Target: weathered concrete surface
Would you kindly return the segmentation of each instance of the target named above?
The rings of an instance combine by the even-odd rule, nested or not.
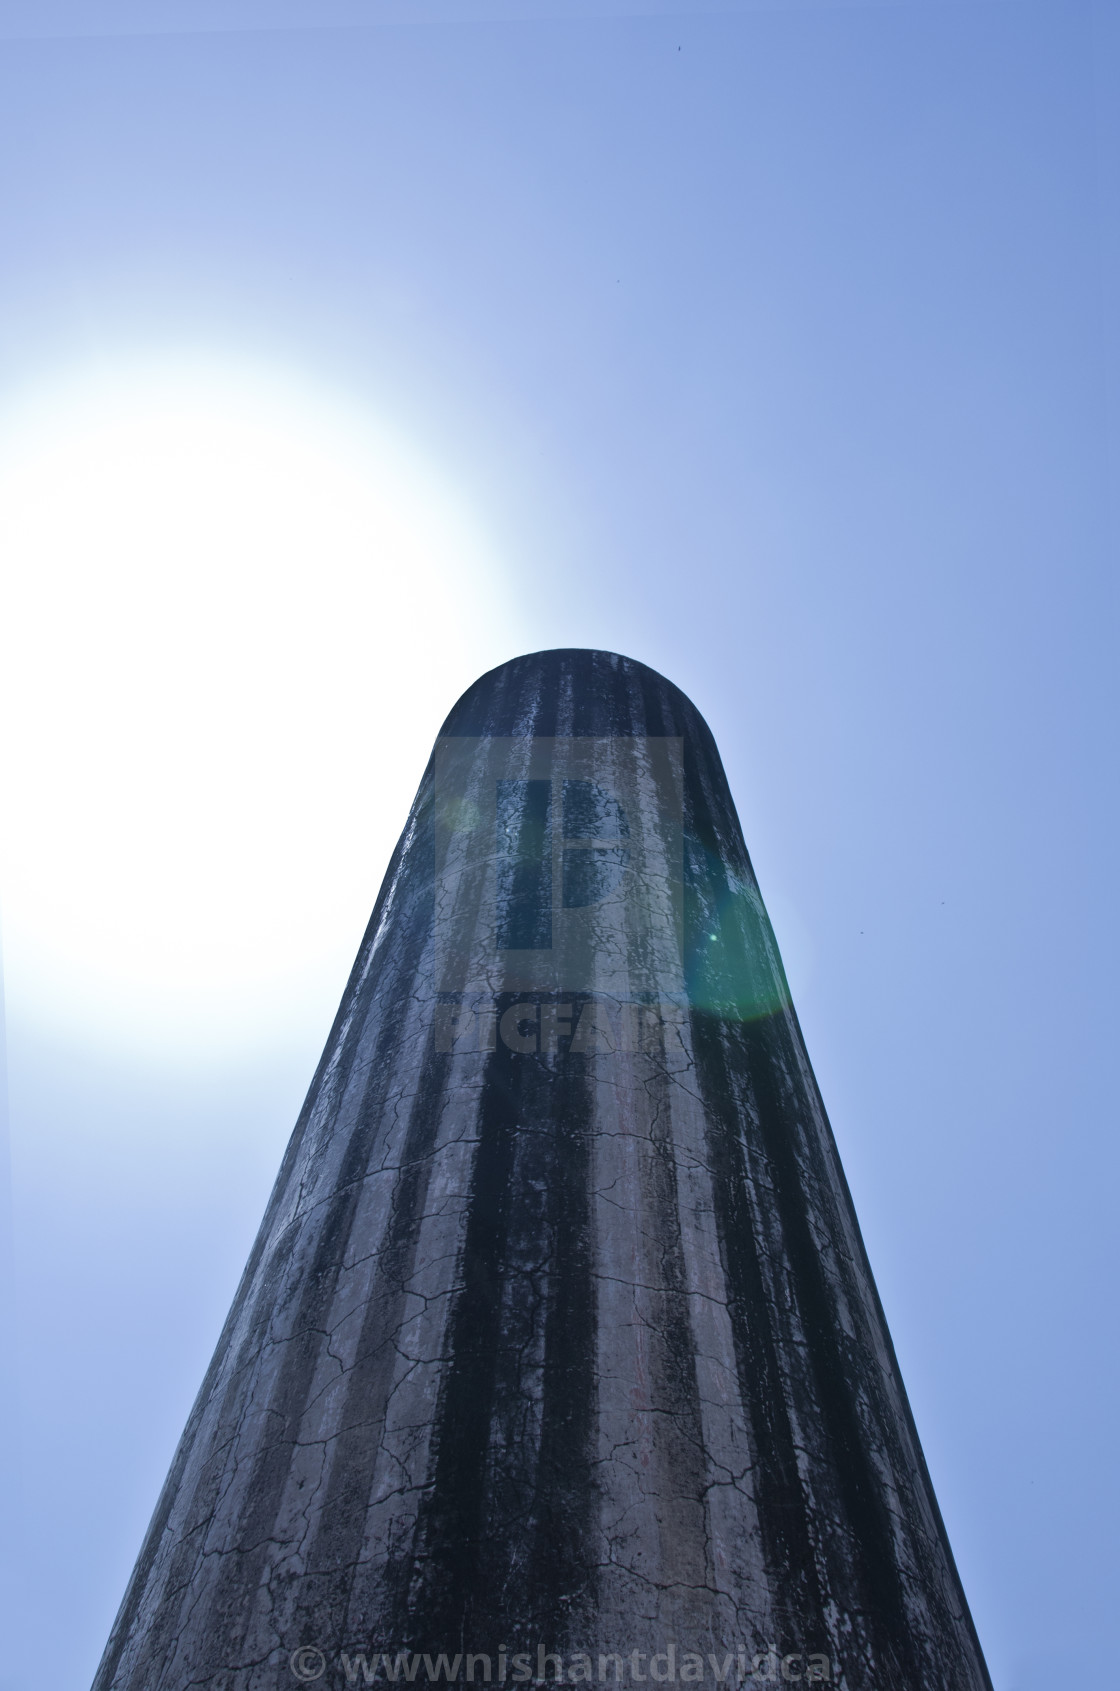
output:
[[[465,1680],[467,1651],[488,1654],[495,1679],[524,1680],[516,1653],[558,1652],[566,1680],[592,1676],[658,1679],[825,1678],[858,1691],[983,1691],[989,1684],[919,1447],[852,1207],[712,737],[688,699],[650,669],[611,654],[564,650],[516,660],[477,682],[444,725],[461,788],[437,829],[434,758],[396,852],[225,1329],[187,1427],[98,1674],[95,1691],[235,1691],[384,1679],[399,1652],[429,1652],[416,1683],[448,1669]],[[583,936],[548,992],[524,899],[549,800],[539,771],[575,735],[578,776],[554,786],[556,826],[579,834],[563,858]],[[478,806],[506,815],[526,795],[521,833],[488,853],[509,906],[500,920],[470,875],[471,842],[495,840]],[[500,957],[487,977],[496,934],[517,940],[535,986],[515,989]],[[672,816],[672,748],[677,748],[683,810]],[[625,791],[623,822],[593,795]],[[496,741],[510,784],[493,798]]]

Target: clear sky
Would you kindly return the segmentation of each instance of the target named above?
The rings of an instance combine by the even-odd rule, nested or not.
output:
[[[5,1488],[2,1691],[85,1691],[227,1305],[439,720],[476,673],[519,651],[568,644],[617,648],[658,668],[692,695],[720,744],[842,1154],[950,1535],[999,1691],[1115,1681],[1117,1566],[1114,596],[1120,189],[1120,16],[1088,2],[669,6],[352,0],[0,0],[0,770],[12,1177],[14,1316],[2,1339]]]

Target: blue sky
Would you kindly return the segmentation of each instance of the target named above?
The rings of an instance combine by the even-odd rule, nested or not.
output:
[[[689,692],[716,732],[834,1126],[957,1558],[999,1691],[1041,1691],[1113,1660],[1116,1492],[1113,720],[1120,35],[1115,12],[1088,4],[815,4],[661,10],[633,6],[230,4],[220,7],[0,3],[0,425],[14,441],[68,393],[130,392],[133,409],[200,369],[213,396],[285,392],[277,412],[372,420],[447,497],[462,556],[358,583],[310,559],[283,589],[319,630],[346,628],[350,692],[330,693],[328,657],[299,699],[309,731],[268,833],[206,773],[229,741],[245,769],[280,745],[231,681],[238,650],[210,646],[198,697],[144,750],[91,754],[108,773],[71,801],[66,746],[120,678],[162,725],[162,668],[193,661],[175,613],[157,617],[143,591],[95,626],[112,662],[83,656],[62,596],[28,612],[13,553],[5,577],[9,650],[29,653],[5,731],[11,833],[49,864],[33,897],[15,870],[4,893],[16,1340],[7,1352],[18,1428],[5,1482],[16,1508],[0,1687],[87,1685],[180,1429],[207,1361],[431,737],[462,685],[515,651],[564,644],[611,646],[654,665]],[[165,804],[143,835],[143,852],[176,867],[119,902],[68,951],[70,897],[95,906],[155,792],[188,792],[209,866],[216,968],[186,970],[182,832]],[[252,974],[254,873],[268,843],[300,914],[287,961]],[[150,592],[178,594],[194,572],[155,494]],[[201,619],[247,631],[273,591],[266,568],[232,613],[218,576],[196,587]],[[92,616],[113,560],[73,523]],[[84,508],[62,478],[59,511]]]

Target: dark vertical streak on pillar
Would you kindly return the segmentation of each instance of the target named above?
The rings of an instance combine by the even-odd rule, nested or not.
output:
[[[795,1441],[787,1409],[771,1293],[760,1257],[762,1235],[744,1141],[717,1118],[712,1120],[709,1140],[718,1233],[727,1275],[729,1302],[743,1401],[749,1417],[756,1464],[754,1484],[760,1527],[770,1575],[781,1605],[806,1616],[806,1624],[820,1626],[823,1605],[798,1469]],[[720,1029],[694,1016],[693,1035],[697,1062],[707,1083],[720,1078]]]
[[[440,1083],[450,1059],[428,1050],[418,1092],[413,1099],[392,1198],[391,1218],[378,1259],[372,1294],[366,1305],[355,1359],[346,1377],[338,1433],[329,1452],[329,1476],[302,1580],[300,1610],[309,1631],[329,1629],[331,1635],[364,1637],[374,1617],[365,1580],[353,1574],[362,1548],[368,1506],[390,1394],[397,1341],[403,1321],[407,1284],[416,1267],[421,1221],[428,1197],[439,1114]]]
[[[551,783],[547,780],[502,780],[497,781],[496,897],[497,949],[551,949],[553,938],[552,909],[552,842]]]
[[[653,1073],[645,1084],[651,1108],[648,1212],[660,1218],[658,1291],[653,1304],[651,1343],[651,1402],[658,1412],[656,1434],[661,1461],[671,1480],[671,1490],[662,1500],[665,1569],[676,1581],[699,1588],[711,1582],[711,1573],[704,1494],[709,1475],[705,1458],[703,1426],[696,1370],[696,1348],[689,1308],[678,1176],[670,1123],[669,1082],[664,1074]]]
[[[508,1086],[495,1085],[488,1072],[479,1115],[479,1141],[468,1202],[461,1268],[461,1283],[449,1324],[444,1380],[436,1410],[432,1479],[420,1510],[410,1586],[397,1613],[397,1636],[423,1649],[446,1650],[472,1631],[475,1592],[485,1514],[485,1476],[499,1352],[503,1270],[510,1222],[511,1179],[517,1123],[515,1101]]]
[[[479,1120],[480,1140],[468,1206],[461,1286],[451,1318],[445,1384],[437,1407],[432,1485],[420,1511],[412,1579],[397,1612],[399,1635],[421,1650],[441,1649],[463,1638],[512,1640],[540,1628],[558,1637],[573,1603],[586,1604],[589,1574],[586,1541],[593,1502],[590,1447],[594,1408],[593,1346],[594,1300],[590,1261],[586,1084],[578,1068],[498,1047],[488,1061]]]
[[[553,1097],[555,1131],[546,1176],[548,1238],[551,1250],[544,1358],[541,1436],[533,1507],[534,1529],[524,1590],[519,1595],[519,1612],[533,1617],[538,1636],[566,1643],[570,1622],[588,1616],[594,1594],[594,1572],[589,1549],[590,1524],[594,1513],[595,1491],[592,1475],[595,1403],[595,1314],[590,1209],[589,1089],[585,1061],[556,1062],[547,1078]]]

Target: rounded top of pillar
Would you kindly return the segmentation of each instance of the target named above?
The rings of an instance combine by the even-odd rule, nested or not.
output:
[[[519,656],[481,676],[458,700],[441,728],[441,736],[470,737],[665,735],[711,740],[711,733],[698,710],[680,689],[646,664],[617,653],[595,649],[559,648]]]

